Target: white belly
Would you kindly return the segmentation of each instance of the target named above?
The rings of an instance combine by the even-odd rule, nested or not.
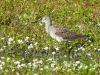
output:
[[[55,39],[59,42],[67,41],[67,39],[63,39],[63,38],[58,36],[53,33],[50,33],[50,36]]]

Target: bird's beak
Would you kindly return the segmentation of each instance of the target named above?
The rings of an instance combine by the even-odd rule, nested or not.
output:
[[[38,21],[40,26],[42,26],[42,19],[41,19]]]
[[[32,23],[41,23],[42,21],[43,20],[40,20],[31,22]]]
[[[39,20],[31,22],[32,23],[42,23],[42,19],[39,19]]]
[[[37,23],[39,21],[32,21],[34,22],[30,22],[33,23]]]

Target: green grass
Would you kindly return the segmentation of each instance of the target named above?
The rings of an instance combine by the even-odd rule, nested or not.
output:
[[[70,0],[47,0],[49,1],[43,0],[14,0],[16,1],[8,0],[1,0],[0,3],[0,74],[3,75],[100,75],[100,15],[99,11],[100,13],[99,7],[100,9],[100,1],[98,0]],[[47,15],[51,17],[53,21],[53,24],[57,25],[61,27],[67,28],[72,31],[85,35],[89,36],[89,38],[87,39],[79,40],[75,40],[66,44],[62,42],[63,43],[58,43],[57,41],[53,39],[47,34],[46,33],[44,29],[44,25],[41,26],[39,23],[32,23],[32,22],[40,20],[40,18],[46,15]],[[66,50],[68,50],[67,44],[68,45],[73,46],[71,56],[73,56],[71,61],[69,63],[67,60],[67,55]]]

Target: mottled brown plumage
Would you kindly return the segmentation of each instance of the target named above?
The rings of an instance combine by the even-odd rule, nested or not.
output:
[[[75,33],[76,32],[72,32],[64,28],[60,28],[58,29],[57,27],[56,31],[58,31],[54,34],[57,35],[63,38],[64,39],[72,40],[82,38],[86,38],[87,36]]]
[[[74,32],[69,31],[67,28],[61,28],[57,26],[53,26],[52,23],[52,19],[51,21],[50,17],[46,16],[42,18],[41,22],[44,22],[45,24],[45,29],[48,34],[53,38],[59,42],[63,42],[70,41],[76,39],[86,38],[87,36],[79,34],[78,34]],[[68,52],[68,58],[70,61],[70,56],[69,58],[70,54],[70,53],[73,48],[72,46],[70,49],[69,48],[67,54]]]
[[[50,17],[46,16],[44,17],[43,17],[41,21],[45,23],[46,24],[45,27],[46,32],[53,38],[57,40],[59,42],[68,41],[76,39],[86,38],[87,36],[79,34],[78,34],[74,32],[69,31],[67,28],[61,28],[57,26],[52,26],[52,19],[51,21]]]

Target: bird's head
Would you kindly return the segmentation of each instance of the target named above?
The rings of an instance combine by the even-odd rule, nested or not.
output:
[[[41,21],[42,22],[46,23],[47,24],[51,23],[51,21],[50,17],[46,16],[42,18]]]

